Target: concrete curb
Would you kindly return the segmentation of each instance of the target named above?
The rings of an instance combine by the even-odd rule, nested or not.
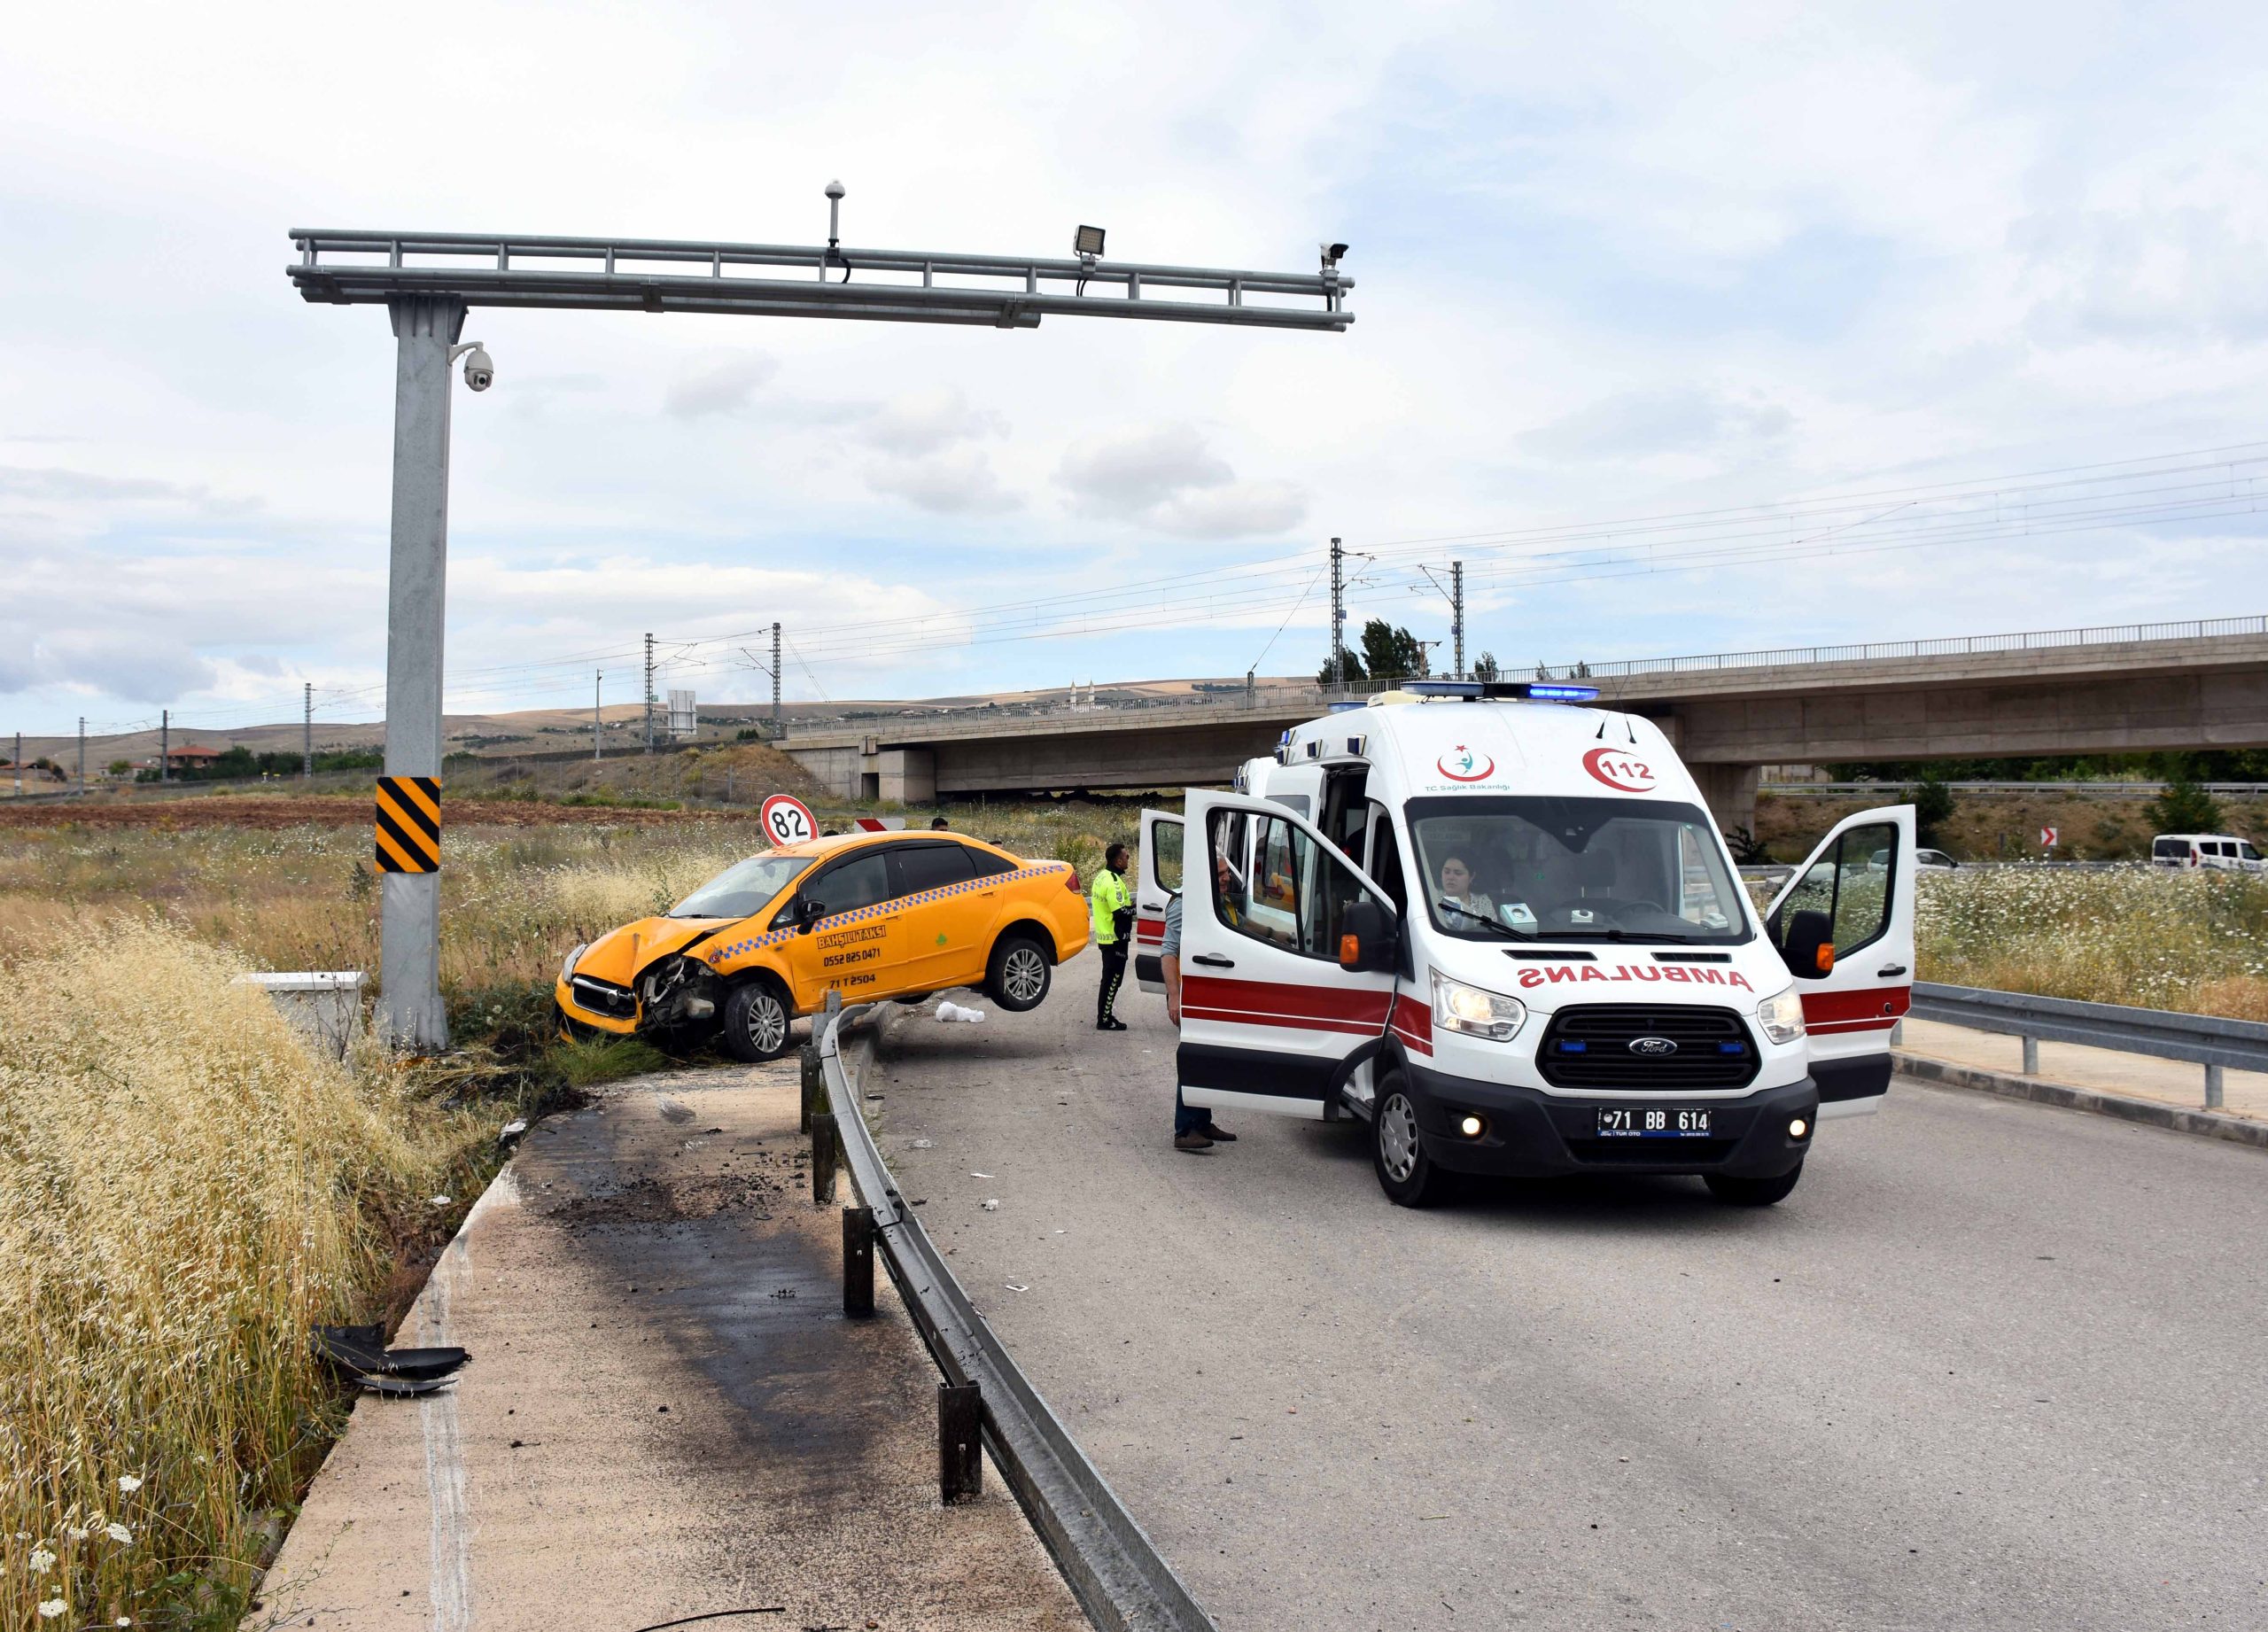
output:
[[[2135,1123],[2268,1150],[2268,1123],[2101,1092],[2018,1075],[1993,1072],[1901,1053],[1894,1055],[1899,1072],[1915,1080],[2104,1115]]]

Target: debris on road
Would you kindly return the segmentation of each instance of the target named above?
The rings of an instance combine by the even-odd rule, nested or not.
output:
[[[955,1004],[948,999],[940,1002],[936,1011],[936,1019],[944,1022],[982,1023],[986,1018],[984,1011]]]

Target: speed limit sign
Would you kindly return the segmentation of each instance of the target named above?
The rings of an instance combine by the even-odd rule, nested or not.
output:
[[[791,796],[775,794],[764,800],[759,812],[759,823],[775,847],[802,843],[818,836],[818,827],[809,809]]]

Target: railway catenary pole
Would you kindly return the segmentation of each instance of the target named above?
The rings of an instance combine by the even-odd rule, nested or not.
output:
[[[1464,579],[1463,561],[1457,560],[1451,563],[1452,584],[1454,679],[1461,681],[1466,678]]]
[[[469,308],[473,306],[651,312],[691,312],[1037,328],[1048,315],[1341,331],[1351,324],[1341,243],[1324,246],[1319,272],[1292,274],[1104,260],[1100,231],[1083,227],[1072,259],[859,248],[840,242],[841,183],[829,183],[829,243],[817,245],[291,228],[297,258],[285,273],[309,304],[386,306],[398,343],[388,636],[386,772],[389,775],[439,778],[449,406],[447,369]],[[438,874],[388,873],[385,886],[378,1031],[390,1045],[431,1053],[447,1043],[438,985]],[[468,361],[468,385],[485,390],[493,380],[493,362],[478,350]]]
[[[77,788],[79,795],[83,797],[87,791],[86,771],[86,719],[82,716],[78,719],[77,762]]]
[[[602,670],[594,670],[594,691],[593,734],[594,760],[602,759]]]
[[[312,682],[303,682],[303,781],[312,782]]]
[[[649,632],[644,637],[644,752],[649,756],[654,752],[655,740],[654,635]]]
[[[1332,536],[1330,542],[1331,608],[1331,647],[1328,664],[1331,684],[1341,684],[1346,678],[1343,671],[1344,632],[1343,549],[1340,538]]]
[[[771,626],[771,666],[772,695],[771,717],[775,736],[779,734],[781,720],[781,624],[775,620]]]
[[[169,730],[169,710],[161,710],[160,758],[160,784],[170,781]]]

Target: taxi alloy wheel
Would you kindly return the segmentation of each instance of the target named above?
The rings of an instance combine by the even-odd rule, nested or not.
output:
[[[1045,999],[1052,982],[1052,966],[1045,952],[1034,939],[1021,936],[1002,941],[993,953],[988,986],[995,1000],[1006,1010],[1020,1013],[1034,1009]]]
[[[1374,1165],[1383,1191],[1394,1204],[1413,1208],[1425,1207],[1441,1197],[1447,1177],[1434,1166],[1423,1146],[1414,1105],[1398,1079],[1390,1077],[1381,1088],[1372,1125]]]
[[[721,1037],[728,1051],[739,1059],[751,1062],[769,1061],[786,1051],[792,1018],[778,989],[766,980],[754,980],[736,988],[726,1004]]]

